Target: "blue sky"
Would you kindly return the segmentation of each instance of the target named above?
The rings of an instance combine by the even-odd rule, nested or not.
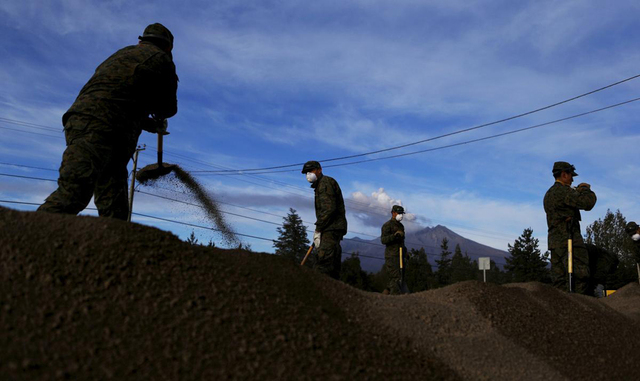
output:
[[[599,2],[571,1],[256,1],[182,1],[179,6],[170,1],[4,1],[0,2],[0,162],[58,169],[64,147],[61,118],[97,65],[118,49],[135,43],[147,23],[161,22],[175,34],[174,59],[180,79],[178,114],[168,122],[171,134],[165,140],[165,159],[192,171],[264,167],[352,155],[421,140],[530,111],[639,74],[637,43],[639,3],[633,1]],[[577,182],[589,182],[599,198],[595,209],[583,214],[583,227],[617,208],[629,219],[640,220],[639,101],[614,109],[499,138],[406,157],[325,169],[326,174],[337,179],[347,200],[349,236],[377,235],[393,203],[402,203],[411,214],[407,225],[411,229],[442,224],[466,237],[503,250],[529,226],[546,250],[546,222],[541,200],[553,181],[551,170],[554,161],[563,160],[577,165]],[[283,173],[228,176],[197,174],[197,178],[222,202],[225,211],[273,222],[269,224],[227,214],[228,220],[238,232],[275,239],[277,226],[290,207],[296,208],[305,221],[314,222],[313,195],[303,175],[297,170]],[[497,134],[582,113],[639,97],[639,78],[569,103],[504,123],[367,158],[427,149]],[[200,225],[208,224],[199,209],[137,193],[133,211]],[[0,176],[0,199],[40,203],[55,187],[55,183]],[[56,172],[0,165],[0,173],[56,179]],[[186,239],[193,228],[137,217],[136,221],[169,230]],[[155,161],[155,135],[143,134],[140,142],[150,146],[140,157],[141,166]],[[138,188],[145,191],[192,202],[169,182],[160,188]],[[260,251],[272,251],[270,243],[247,238],[243,241]],[[199,240],[220,242],[220,237],[195,228]],[[47,126],[34,129],[8,120]],[[34,210],[29,206],[11,205],[17,209]]]

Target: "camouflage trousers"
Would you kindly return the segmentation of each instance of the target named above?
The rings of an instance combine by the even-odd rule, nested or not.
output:
[[[399,255],[395,256],[385,256],[385,262],[384,266],[388,281],[387,286],[388,291],[389,289],[389,294],[394,295],[401,294],[400,288],[401,276],[400,262]]]
[[[590,278],[589,253],[587,249],[583,243],[575,243],[572,245],[573,249],[573,273],[572,275],[574,287],[573,288],[574,292],[593,296],[593,285]],[[551,272],[552,282],[555,287],[568,292],[569,277],[568,276],[568,251],[567,246],[551,248]]]
[[[338,231],[324,231],[321,236],[321,242],[316,251],[314,264],[313,268],[319,272],[327,275],[335,279],[339,279],[342,259],[342,250],[340,245],[343,235]]]
[[[61,166],[59,172],[58,187],[37,210],[40,211],[69,214],[77,214],[85,208],[93,197],[100,216],[111,217],[126,220],[128,216],[128,195],[127,191],[128,177],[127,164],[135,149],[140,131],[128,132],[117,131],[98,120],[86,116],[72,115],[65,125],[65,135],[67,147],[63,154]]]

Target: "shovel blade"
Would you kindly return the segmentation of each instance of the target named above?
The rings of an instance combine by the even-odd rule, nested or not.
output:
[[[143,183],[155,180],[170,173],[175,169],[176,165],[172,164],[163,163],[160,165],[156,163],[148,165],[143,168],[136,174],[136,178],[138,182]]]

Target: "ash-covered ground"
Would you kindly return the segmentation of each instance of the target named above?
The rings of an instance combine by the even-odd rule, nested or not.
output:
[[[363,292],[272,255],[193,246],[160,229],[103,218],[68,216],[0,209],[0,374],[3,380],[45,380],[68,379],[98,380],[161,379],[199,380],[243,379],[268,380],[457,380],[566,380],[635,380],[640,372],[640,286],[632,283],[605,300],[567,294],[538,283],[499,286],[471,281],[412,295],[392,296]]]

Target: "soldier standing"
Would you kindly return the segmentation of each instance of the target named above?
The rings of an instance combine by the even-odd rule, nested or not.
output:
[[[63,154],[57,188],[37,210],[57,213],[76,214],[85,209],[93,195],[100,216],[111,217],[126,220],[128,213],[127,178],[127,165],[135,150],[142,129],[154,133],[163,133],[166,127],[163,121],[177,113],[177,77],[171,53],[173,46],[173,36],[167,28],[157,23],[146,27],[138,45],[129,46],[119,50],[98,66],[94,74],[81,90],[74,103],[62,117],[67,147]]]
[[[403,250],[403,260],[406,264],[405,256],[406,252],[405,241],[405,231],[404,226],[401,222],[404,214],[404,207],[397,205],[393,205],[391,212],[391,219],[384,224],[381,229],[381,242],[386,246],[385,251],[385,269],[388,279],[388,284],[387,289],[390,294],[400,294],[401,290],[400,286],[401,278],[400,260],[399,253],[401,247]]]
[[[640,227],[636,222],[632,221],[626,225],[625,230],[626,232],[634,242],[635,243],[636,251],[635,255],[637,264],[638,263],[640,263]]]
[[[302,172],[310,183],[315,192],[315,205],[316,219],[314,237],[314,242],[316,249],[314,269],[335,279],[339,279],[340,275],[342,250],[340,242],[347,231],[347,223],[344,202],[341,190],[336,180],[323,174],[320,163],[316,161],[309,161],[303,165]]]
[[[552,170],[555,181],[554,185],[546,192],[544,199],[544,208],[546,213],[548,229],[548,246],[551,253],[551,269],[553,283],[555,287],[566,290],[568,289],[568,239],[572,239],[573,257],[573,275],[576,293],[591,294],[589,262],[589,254],[583,240],[580,230],[581,215],[579,210],[591,210],[594,206],[597,199],[589,184],[581,183],[576,188],[572,188],[573,177],[578,175],[575,171],[575,167],[567,162],[555,162]]]

